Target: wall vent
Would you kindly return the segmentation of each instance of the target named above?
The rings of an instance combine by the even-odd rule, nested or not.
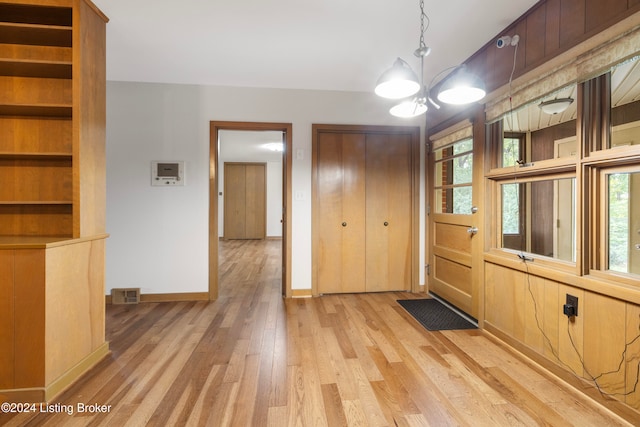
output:
[[[111,290],[111,304],[138,304],[140,301],[140,288],[115,288]]]

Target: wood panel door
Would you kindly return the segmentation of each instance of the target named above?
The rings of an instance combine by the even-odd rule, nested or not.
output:
[[[317,245],[317,279],[319,293],[338,293],[361,292],[366,291],[365,270],[365,163],[365,135],[361,133],[345,134],[324,132],[319,134],[317,150],[317,188],[316,186],[318,240]]]
[[[482,318],[482,302],[481,293],[483,282],[483,251],[484,197],[481,183],[483,179],[483,145],[484,125],[464,128],[458,132],[459,139],[451,144],[448,140],[434,142],[428,158],[429,184],[428,230],[429,252],[428,287],[429,291],[477,319]],[[484,123],[484,113],[479,111],[478,123]]]
[[[262,163],[224,163],[224,239],[264,239],[266,235],[266,165]]]
[[[411,232],[412,228],[411,217],[412,206],[411,139],[409,135],[377,134],[367,135],[366,146],[366,292],[401,290],[409,290],[411,286]]]

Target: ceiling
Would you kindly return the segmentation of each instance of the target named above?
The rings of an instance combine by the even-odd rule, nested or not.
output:
[[[420,18],[419,0],[243,0],[94,0],[95,4],[111,19],[107,27],[107,80],[275,88],[371,92],[381,72],[391,66],[396,57],[402,57],[417,71],[420,62],[412,53],[419,46]],[[430,22],[425,34],[425,43],[433,50],[425,60],[425,82],[429,82],[439,71],[463,62],[486,43],[500,36],[502,30],[528,10],[537,0],[449,0],[425,2],[424,8]]]

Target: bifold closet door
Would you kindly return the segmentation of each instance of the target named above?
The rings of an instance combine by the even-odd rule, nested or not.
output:
[[[224,208],[224,239],[264,239],[266,235],[266,165],[262,163],[224,163],[224,185],[225,189]]]
[[[411,266],[412,244],[411,234],[412,222],[412,160],[411,156],[412,144],[411,136],[406,134],[368,134],[366,140],[366,292],[373,292],[411,289]]]
[[[366,291],[365,282],[365,158],[365,135],[358,133],[343,133],[323,132],[319,134],[317,153],[318,164],[317,175],[317,210],[318,218],[317,271],[318,293],[345,293]]]

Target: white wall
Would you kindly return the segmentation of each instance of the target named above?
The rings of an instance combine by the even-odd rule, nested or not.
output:
[[[311,123],[384,125],[423,125],[424,117],[408,120],[393,118],[387,111],[391,104],[369,93],[265,89],[121,82],[107,82],[107,227],[106,290],[122,287],[140,287],[143,293],[206,292],[208,288],[208,240],[209,124],[210,120],[293,123],[293,153],[302,150],[303,158],[299,160],[294,156],[292,167],[292,191],[304,193],[304,200],[294,200],[292,208],[292,289],[311,289]],[[169,188],[150,186],[150,163],[155,160],[181,160],[185,162],[186,186]],[[424,266],[424,178],[421,179],[420,264]],[[424,283],[423,271],[420,267],[420,283]]]

